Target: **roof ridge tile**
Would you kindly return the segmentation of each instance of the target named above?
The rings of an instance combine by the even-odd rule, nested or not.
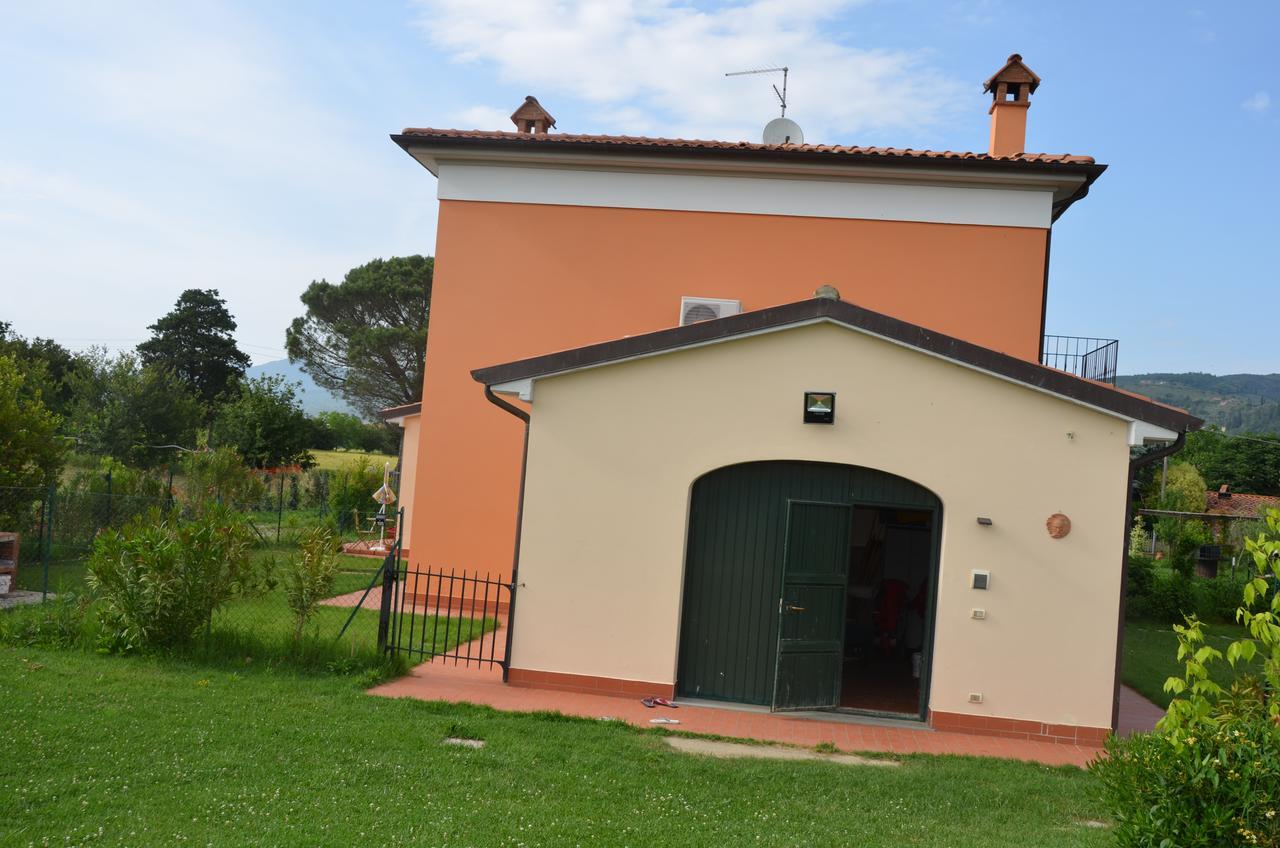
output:
[[[467,130],[440,128],[406,128],[401,135],[419,138],[439,138],[514,141],[530,144],[554,144],[576,143],[610,145],[634,145],[661,148],[686,148],[820,153],[926,159],[970,159],[988,161],[1013,161],[1031,163],[1096,165],[1094,157],[1064,153],[1022,153],[1006,156],[997,156],[980,152],[827,144],[780,145],[740,141],[568,133],[531,134],[496,130]]]

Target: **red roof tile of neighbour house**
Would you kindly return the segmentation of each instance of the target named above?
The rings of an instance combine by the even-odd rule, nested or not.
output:
[[[1260,517],[1267,509],[1280,509],[1280,497],[1254,494],[1231,492],[1228,486],[1224,485],[1220,490],[1206,492],[1206,514],[1246,517]]]
[[[994,156],[988,153],[922,150],[867,146],[806,144],[796,145],[774,145],[741,141],[730,141],[558,133],[536,134],[502,131],[419,128],[405,128],[401,135],[418,139],[464,139],[519,143],[525,145],[584,146],[608,149],[639,147],[660,150],[738,151],[776,153],[787,155],[822,154],[855,158],[871,158],[919,160],[963,160],[1082,165],[1096,165],[1094,157],[1068,154],[1024,153],[1007,156]]]

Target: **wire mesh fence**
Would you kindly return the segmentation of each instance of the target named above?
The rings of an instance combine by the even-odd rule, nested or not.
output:
[[[141,471],[105,462],[89,461],[63,473],[55,483],[39,487],[0,487],[0,594],[37,593],[42,597],[86,593],[91,589],[90,566],[96,540],[103,533],[119,531],[132,522],[181,524],[193,521],[211,502],[234,512],[236,524],[248,529],[252,577],[214,612],[207,629],[210,639],[259,643],[298,639],[300,619],[288,602],[289,577],[302,540],[317,528],[325,528],[343,544],[336,574],[324,597],[307,617],[302,632],[321,637],[343,635],[343,642],[354,650],[376,646],[378,611],[376,591],[352,614],[395,538],[398,515],[392,507],[379,517],[370,486],[383,480],[380,470],[362,474],[285,468],[245,473],[242,469],[223,480],[173,466]]]

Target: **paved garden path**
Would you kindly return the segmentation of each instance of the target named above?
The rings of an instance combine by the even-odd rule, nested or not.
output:
[[[22,605],[34,604],[42,602],[42,593],[38,591],[32,591],[15,589],[6,594],[0,595],[0,609],[5,609]],[[47,597],[51,600],[56,598],[55,594],[49,593]]]
[[[1121,686],[1119,719],[1116,733],[1120,736],[1128,736],[1136,732],[1149,732],[1154,730],[1156,722],[1165,715],[1165,710],[1147,699],[1136,691],[1127,686]]]
[[[416,666],[410,674],[372,689],[372,695],[488,705],[500,710],[522,712],[548,710],[576,716],[619,719],[641,727],[650,727],[652,718],[678,719],[679,724],[669,725],[670,729],[812,747],[825,741],[846,752],[869,751],[904,754],[913,753],[972,755],[1032,761],[1053,765],[1069,764],[1083,766],[1099,755],[1099,749],[1066,744],[936,731],[926,727],[852,719],[834,715],[815,718],[778,714],[755,710],[686,704],[678,708],[646,708],[636,698],[504,685],[499,669],[478,669],[439,661]]]
[[[684,703],[678,708],[645,708],[637,698],[508,685],[502,682],[500,669],[476,668],[440,660],[419,665],[406,676],[372,689],[372,695],[487,705],[501,710],[521,712],[547,710],[591,718],[614,718],[648,728],[653,718],[671,718],[680,723],[667,726],[684,731],[761,740],[811,747],[824,741],[844,751],[869,751],[893,753],[961,754],[1083,766],[1099,755],[1100,749],[1069,744],[939,731],[909,722],[884,722],[834,714],[775,714],[762,709]],[[1152,730],[1165,711],[1128,687],[1122,687],[1118,733],[1123,736]],[[363,590],[327,599],[321,603],[350,607],[359,602]],[[375,587],[364,601],[365,608],[378,609],[381,587]],[[494,639],[501,657],[505,633]],[[431,614],[434,610],[415,606],[415,612]]]

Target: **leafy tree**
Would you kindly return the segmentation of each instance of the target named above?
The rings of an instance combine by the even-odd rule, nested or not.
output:
[[[43,404],[38,393],[30,394],[25,384],[25,378],[13,357],[0,354],[0,487],[13,490],[0,500],[0,521],[9,526],[15,526],[22,513],[41,497],[41,488],[56,477],[62,465],[67,443],[56,434],[61,420]]]
[[[200,404],[182,380],[173,372],[158,366],[142,366],[136,356],[124,352],[112,357],[102,350],[94,350],[84,356],[85,371],[73,380],[75,399],[72,418],[76,437],[89,452],[109,456],[133,466],[150,467],[172,460],[175,451],[164,446],[190,446],[194,443],[202,412]]]
[[[25,373],[28,392],[38,391],[44,404],[56,414],[66,417],[74,400],[73,377],[83,372],[84,365],[80,358],[64,347],[49,339],[35,338],[27,340],[13,332],[9,323],[0,321],[0,353],[12,356]]]
[[[314,417],[315,433],[311,446],[318,448],[333,447],[374,452],[395,453],[398,445],[395,433],[385,424],[371,424],[350,413],[334,412],[325,412]],[[320,441],[314,441],[318,437]]]
[[[300,464],[307,468],[314,463],[308,449],[310,427],[297,395],[296,384],[287,383],[281,376],[264,376],[243,382],[237,396],[222,408],[213,426],[213,437],[221,445],[234,448],[252,467],[261,468]]]
[[[152,332],[152,338],[138,345],[137,349],[144,364],[159,366],[170,370],[185,382],[195,396],[209,409],[240,381],[252,360],[237,347],[232,334],[238,325],[215,290],[188,289],[181,294],[173,310],[148,327]]]
[[[1161,475],[1157,472],[1147,496],[1147,503],[1155,509],[1189,513],[1203,513],[1206,507],[1206,484],[1196,467],[1187,462],[1170,463],[1162,493],[1161,488]],[[1212,537],[1206,524],[1198,520],[1164,515],[1155,522],[1157,535],[1168,547],[1171,566],[1176,573],[1189,579],[1194,569],[1199,546],[1210,542]]]
[[[312,282],[301,297],[307,314],[294,320],[285,335],[289,361],[296,362],[321,386],[341,395],[366,417],[373,418],[380,409],[420,401],[422,392],[423,368],[433,273],[433,258],[414,255],[374,261],[349,271],[340,285],[323,280]]]
[[[1280,435],[1243,433],[1237,437],[1229,436],[1218,430],[1205,430],[1189,434],[1182,456],[1200,470],[1210,489],[1216,489],[1225,484],[1235,491],[1269,495],[1280,495]]]
[[[1162,488],[1161,475],[1157,470],[1148,495],[1148,500],[1155,508],[1172,511],[1201,513],[1205,510],[1207,489],[1205,481],[1196,466],[1186,461],[1170,463]]]

